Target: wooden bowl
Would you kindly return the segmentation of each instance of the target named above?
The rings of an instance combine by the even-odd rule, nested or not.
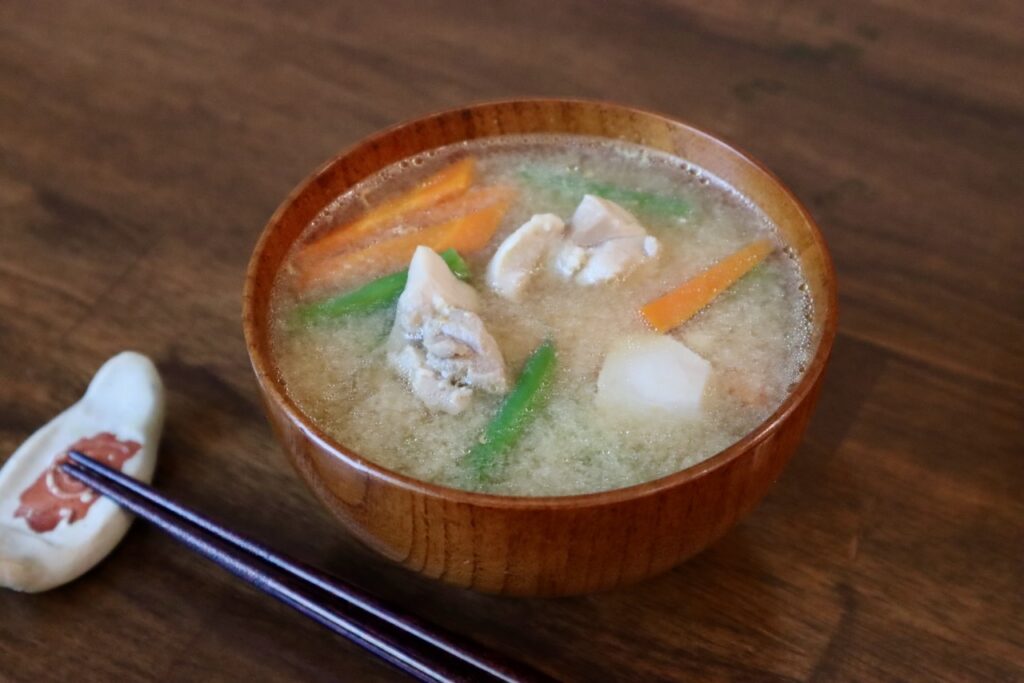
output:
[[[419,573],[461,586],[491,593],[554,596],[605,590],[663,572],[717,540],[760,501],[794,451],[812,412],[835,334],[836,302],[834,270],[822,236],[809,214],[777,178],[750,157],[706,133],[669,118],[609,103],[555,100],[528,100],[482,104],[432,115],[390,128],[338,155],[299,186],[272,216],[250,258],[244,294],[244,329],[248,350],[271,424],[296,469],[320,499],[351,532],[384,555]],[[279,378],[269,344],[268,304],[274,279],[292,243],[319,212],[350,187],[384,167],[406,157],[444,145],[482,137],[533,133],[570,133],[621,139],[675,154],[724,179],[754,202],[772,219],[801,262],[813,302],[817,349],[798,385],[776,412],[740,441],[696,466],[641,485],[585,495],[529,498],[481,494],[434,485],[387,470],[327,437],[290,399]]]

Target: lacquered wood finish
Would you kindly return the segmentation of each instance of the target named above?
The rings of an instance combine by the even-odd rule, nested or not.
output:
[[[703,132],[664,117],[606,103],[576,101],[536,100],[489,103],[437,114],[391,128],[344,152],[303,183],[272,217],[253,254],[246,282],[244,320],[247,343],[271,422],[295,467],[329,509],[362,540],[388,557],[430,577],[482,591],[514,595],[566,595],[603,590],[661,573],[708,546],[755,506],[776,479],[798,443],[813,407],[836,329],[836,299],[832,265],[820,233],[801,205],[771,174],[743,154]],[[765,211],[797,254],[807,277],[813,302],[817,350],[797,388],[776,413],[741,442],[697,466],[653,482],[624,489],[580,496],[535,498],[482,495],[419,482],[386,470],[325,437],[288,397],[277,377],[269,347],[267,313],[272,282],[292,242],[326,205],[358,181],[396,161],[422,151],[465,140],[515,133],[566,133],[601,136],[639,143],[678,155],[725,179]]]

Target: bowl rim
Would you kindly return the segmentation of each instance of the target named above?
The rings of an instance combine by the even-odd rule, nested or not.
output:
[[[745,150],[720,137],[672,116],[645,109],[602,100],[579,98],[515,98],[472,102],[462,107],[443,109],[404,120],[362,138],[344,148],[308,175],[286,196],[265,225],[252,252],[247,266],[243,294],[243,328],[248,356],[261,388],[279,407],[304,436],[323,450],[368,477],[414,493],[455,503],[482,507],[524,510],[544,510],[601,506],[632,501],[671,489],[725,467],[766,439],[804,402],[815,388],[831,353],[837,329],[837,284],[833,260],[817,223],[803,204],[778,176]],[[827,307],[816,349],[795,387],[774,412],[750,430],[744,437],[698,463],[655,479],[619,488],[576,494],[545,496],[508,495],[471,491],[420,480],[386,468],[352,450],[321,431],[288,395],[274,369],[276,364],[260,352],[251,312],[257,273],[261,265],[263,251],[283,213],[340,160],[363,148],[370,148],[402,129],[430,120],[498,106],[519,106],[531,104],[611,108],[655,119],[710,139],[766,175],[792,204],[809,227],[813,243],[821,252]]]

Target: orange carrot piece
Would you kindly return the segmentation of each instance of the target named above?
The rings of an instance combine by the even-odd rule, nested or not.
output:
[[[774,250],[774,245],[770,240],[764,239],[750,244],[719,261],[673,290],[641,307],[640,312],[644,319],[654,330],[663,333],[683,323],[712,301],[716,296],[736,282],[758,264]]]
[[[340,250],[361,238],[368,237],[406,214],[434,205],[463,193],[473,182],[475,170],[475,158],[467,157],[444,168],[414,188],[381,204],[350,224],[337,226],[303,248],[303,257],[310,260],[323,257]]]
[[[337,286],[356,275],[372,271],[387,272],[399,269],[409,261],[417,246],[424,245],[439,253],[451,247],[464,254],[480,249],[491,240],[515,193],[513,188],[494,186],[470,191],[457,201],[465,204],[469,212],[430,227],[372,244],[362,249],[336,254],[305,265],[296,275],[295,287],[300,296]]]
[[[493,186],[481,191],[480,196],[486,203],[460,219],[453,221],[455,225],[445,241],[434,250],[439,252],[451,248],[462,253],[469,253],[485,247],[493,237],[516,193],[514,188],[502,186]]]

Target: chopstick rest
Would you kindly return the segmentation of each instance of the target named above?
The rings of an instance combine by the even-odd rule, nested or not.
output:
[[[141,481],[152,481],[164,416],[164,389],[155,366],[145,355],[128,351],[112,357],[96,373],[82,399],[39,429],[15,451],[0,470],[0,586],[33,593],[57,587],[82,575],[109,554],[125,534],[132,518],[112,501],[102,497],[59,469],[70,450],[80,451]]]

